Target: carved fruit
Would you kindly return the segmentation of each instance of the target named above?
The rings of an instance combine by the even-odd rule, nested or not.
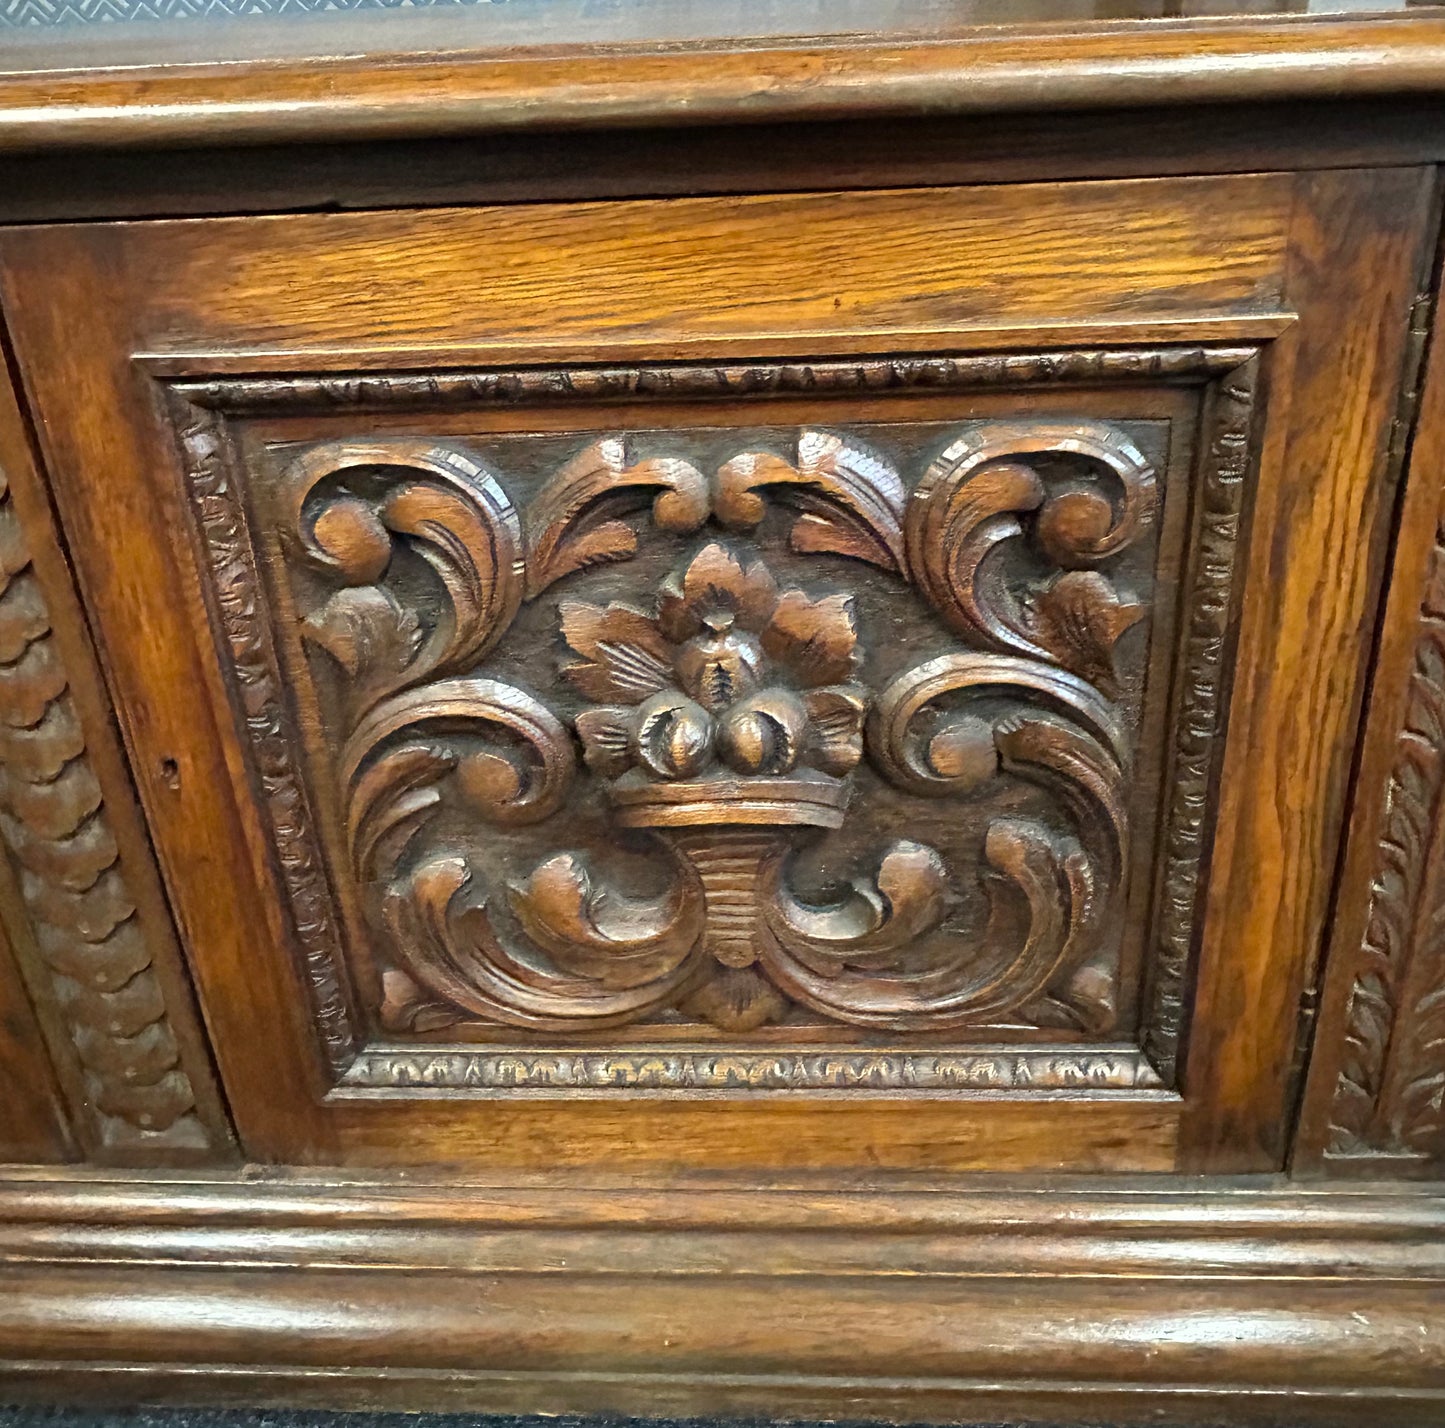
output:
[[[771,688],[735,704],[720,721],[718,736],[723,759],[737,772],[745,774],[779,774],[789,772],[797,762],[802,740],[807,727],[807,715],[802,700],[792,691]]]
[[[715,713],[757,688],[764,659],[759,641],[752,635],[733,629],[733,617],[725,612],[712,612],[704,617],[709,627],[704,633],[687,641],[676,653],[675,668],[682,687],[705,708]]]
[[[689,778],[700,772],[712,758],[716,726],[711,716],[695,702],[674,691],[664,691],[649,698],[638,709],[634,725],[635,750],[637,759],[656,776],[667,779]]]

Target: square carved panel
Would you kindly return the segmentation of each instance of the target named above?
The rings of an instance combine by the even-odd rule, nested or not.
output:
[[[1174,1085],[1222,728],[1254,411],[1256,354],[1246,347],[1177,347],[908,361],[171,382],[168,387],[214,628],[316,1033],[337,1086],[380,1094],[645,1093],[1139,1089]]]

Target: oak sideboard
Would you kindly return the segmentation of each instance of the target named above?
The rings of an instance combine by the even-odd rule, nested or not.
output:
[[[329,15],[233,12],[88,24],[35,2],[0,9],[0,1401],[255,1404],[835,1419],[1423,1425],[1445,1421],[1445,345],[1438,316],[1445,169],[1445,9],[1236,4],[536,0]]]

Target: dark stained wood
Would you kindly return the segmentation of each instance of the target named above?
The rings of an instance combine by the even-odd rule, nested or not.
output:
[[[0,220],[9,222],[433,206],[947,185],[1435,163],[1445,159],[1445,103],[1428,96],[1404,101],[1366,100],[938,118],[501,134],[427,141],[247,146],[239,149],[83,150],[0,155]]]
[[[59,1091],[35,1014],[7,941],[0,938],[0,1084],[6,1088],[0,1119],[0,1161],[39,1163],[75,1159]]]

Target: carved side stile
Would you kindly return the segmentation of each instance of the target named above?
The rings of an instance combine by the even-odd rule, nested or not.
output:
[[[0,831],[13,860],[38,954],[50,976],[51,997],[75,1047],[83,1078],[84,1115],[94,1115],[93,1134],[103,1150],[204,1150],[211,1142],[172,1026],[103,798],[44,596],[32,565],[29,541],[15,508],[5,475],[0,471]]]
[[[1441,524],[1430,552],[1403,718],[1396,737],[1362,943],[1355,956],[1345,1032],[1344,1055],[1335,1086],[1326,1151],[1326,1159],[1374,1158],[1431,1159],[1445,1155],[1445,526]]]

